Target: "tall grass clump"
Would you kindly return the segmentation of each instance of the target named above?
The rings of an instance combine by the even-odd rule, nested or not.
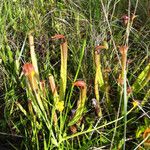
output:
[[[37,1],[2,0],[0,7],[0,93],[1,110],[0,119],[0,147],[8,149],[30,149],[45,150],[58,149],[62,150],[75,149],[83,150],[92,149],[109,149],[116,150],[129,149],[133,150],[140,149],[150,149],[150,74],[149,47],[150,43],[149,38],[150,24],[149,15],[150,5],[149,1],[128,0],[120,1],[105,0],[74,1],[70,0],[66,1],[43,0]]]

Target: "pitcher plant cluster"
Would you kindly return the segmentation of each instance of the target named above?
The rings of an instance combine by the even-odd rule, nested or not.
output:
[[[34,44],[34,38],[31,32],[28,36],[29,41],[31,62],[25,62],[22,67],[22,71],[25,77],[26,81],[26,93],[28,101],[28,111],[24,109],[19,102],[15,103],[24,114],[30,120],[32,129],[31,131],[26,133],[30,137],[33,143],[33,148],[39,148],[40,143],[38,142],[42,139],[44,139],[43,146],[44,144],[44,149],[48,149],[54,145],[54,147],[61,147],[61,143],[66,140],[72,138],[74,135],[78,137],[79,131],[84,131],[86,113],[87,113],[86,103],[89,101],[87,93],[88,89],[88,83],[86,83],[86,80],[77,80],[71,84],[74,89],[78,88],[78,100],[75,96],[75,101],[76,101],[72,107],[69,107],[67,98],[69,93],[67,89],[67,72],[68,50],[68,44],[67,39],[64,35],[58,34],[51,37],[52,42],[55,41],[60,41],[60,51],[61,55],[60,62],[60,70],[59,83],[53,74],[49,74],[46,80],[41,80],[39,71],[38,66],[38,62],[35,51]],[[108,41],[105,40],[99,45],[94,46],[93,50],[93,61],[94,73],[93,81],[94,79],[93,92],[95,96],[91,101],[94,107],[96,117],[100,118],[103,117],[103,108],[101,104],[103,95],[105,95],[105,104],[109,107],[106,111],[109,115],[113,112],[111,96],[111,82],[108,75],[113,71],[101,62],[103,61],[108,62],[108,58],[107,53],[110,50]],[[127,76],[128,68],[127,64],[128,56],[128,51],[130,51],[130,47],[126,44],[118,46],[118,50],[120,57],[120,67],[121,69],[119,73],[117,82],[118,90],[118,99],[121,99],[121,109],[125,118],[125,124],[126,124],[128,112],[131,112],[127,110],[128,100],[135,93],[139,93],[145,86],[149,82],[150,78],[150,63],[144,68],[132,85],[129,86],[127,82]],[[133,98],[133,106],[131,110],[138,109],[139,105],[144,105],[148,98],[150,91],[145,96],[143,102],[140,104]],[[122,17],[125,27],[128,24],[133,22],[133,20],[126,16]],[[144,133],[143,138],[147,137],[147,133],[150,132],[148,128]],[[92,132],[88,128],[87,133]],[[47,133],[41,131],[45,130],[46,127]],[[148,138],[145,142],[149,142]],[[47,136],[49,137],[47,141]],[[124,95],[124,98],[121,96]]]

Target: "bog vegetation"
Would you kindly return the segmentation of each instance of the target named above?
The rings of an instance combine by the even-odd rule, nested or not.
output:
[[[149,0],[135,0],[61,0],[57,1],[53,0],[42,1],[44,0],[27,1],[19,0],[1,0],[0,7],[0,111],[0,146],[10,149],[49,150],[53,149],[66,150],[72,149],[86,150],[103,149],[120,150],[124,149],[137,150],[135,149],[144,150],[150,149],[150,49],[150,4]]]

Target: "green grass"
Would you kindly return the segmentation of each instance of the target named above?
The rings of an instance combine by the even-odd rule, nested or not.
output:
[[[88,0],[90,1],[80,0],[57,1],[53,0],[41,1],[2,0],[0,4],[0,107],[0,147],[5,147],[9,149],[42,149],[46,150],[51,149],[78,149],[83,150],[96,148],[117,150],[126,149],[149,149],[150,112],[150,61],[149,63],[150,53],[149,49],[150,41],[150,37],[149,33],[150,29],[149,8],[150,4],[148,0],[139,1],[137,0]],[[137,16],[134,20],[130,19],[126,26],[121,19],[122,15],[127,15],[131,17],[134,12]],[[34,68],[28,75],[23,71],[23,66],[29,62],[33,64]],[[118,47],[128,45],[128,50],[126,56],[120,51]],[[85,85],[79,85],[79,88],[74,86],[75,82],[79,80],[84,81]],[[54,35],[64,35],[66,39],[62,38],[54,40]],[[33,36],[34,40],[34,49],[29,37],[30,32]],[[103,46],[107,44],[109,47],[105,49],[96,49],[97,46]],[[95,60],[95,56],[98,56],[98,64]],[[65,50],[67,43],[68,53]]]

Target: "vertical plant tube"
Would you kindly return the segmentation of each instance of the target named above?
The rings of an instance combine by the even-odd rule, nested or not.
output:
[[[122,71],[121,74],[122,79],[124,79],[124,77],[126,74],[126,70],[127,56],[128,46],[120,46],[119,49],[120,52],[122,57],[121,58]]]
[[[122,112],[123,112],[124,116],[124,148],[125,150],[126,136],[126,130],[127,124],[126,126],[127,122],[127,104],[128,100],[127,93],[127,80],[126,75],[127,69],[126,71],[127,67],[126,69],[127,60],[127,56],[128,46],[121,46],[120,45],[119,50],[122,56],[121,59],[121,64],[122,68],[121,77],[123,80],[123,87],[124,99],[124,103],[123,107],[124,105],[123,109],[124,108]]]
[[[47,121],[47,115],[42,101],[40,93],[39,83],[40,83],[36,75],[36,73],[34,67],[31,63],[25,63],[23,67],[23,71],[25,76],[26,76],[28,87],[29,92],[33,101],[34,105],[34,109],[37,114],[41,119],[42,115],[47,123],[48,119]]]
[[[67,77],[67,64],[68,52],[68,48],[67,41],[64,35],[61,35],[59,34],[52,37],[53,40],[59,39],[63,39],[62,40],[60,44],[61,56],[61,62],[60,77],[60,86],[59,97],[61,101],[64,101],[66,91]]]
[[[104,91],[104,81],[102,73],[101,64],[100,55],[100,51],[103,49],[108,49],[108,48],[105,44],[104,46],[102,45],[98,46],[97,46],[94,51],[94,55],[95,67],[96,70],[95,75],[95,87],[94,85],[95,95],[98,102],[99,103],[100,98],[99,93],[99,89],[102,91]],[[100,108],[98,116],[102,116],[102,113],[100,105],[99,108]]]
[[[127,85],[126,81],[127,83],[126,75],[127,69],[126,68],[127,60],[127,56],[128,46],[121,46],[120,45],[119,50],[121,54],[121,68],[122,66],[121,72],[120,79],[124,95],[124,109],[123,110],[125,111],[122,111],[124,115],[127,111],[127,97],[128,99],[127,94],[127,87],[126,83]]]
[[[59,97],[55,83],[55,81],[53,75],[50,75],[49,78],[49,82],[51,90],[53,95],[54,100],[54,104],[55,106],[58,102],[59,101]]]
[[[63,110],[62,106],[60,109],[57,105],[59,101],[59,96],[57,92],[57,90],[54,79],[53,75],[50,75],[49,78],[49,82],[53,97],[55,109],[60,110],[58,111],[62,111]],[[55,110],[54,109],[53,115],[54,114],[52,119],[54,122],[55,127],[57,124],[58,119],[57,118],[57,114]]]
[[[31,63],[25,63],[23,67],[23,72],[24,74],[27,78],[27,80],[31,89],[36,92],[38,89],[38,82],[35,76],[36,73],[34,67]]]
[[[72,85],[76,86],[80,88],[80,94],[79,99],[77,103],[77,108],[74,115],[72,119],[69,123],[68,126],[71,126],[75,124],[82,118],[83,114],[85,108],[86,96],[87,87],[85,82],[80,80],[78,81],[77,81]]]
[[[34,38],[32,34],[31,35],[31,31],[28,35],[29,43],[30,48],[30,52],[32,63],[34,67],[37,77],[39,77],[39,73],[38,69],[37,60],[34,47]]]

